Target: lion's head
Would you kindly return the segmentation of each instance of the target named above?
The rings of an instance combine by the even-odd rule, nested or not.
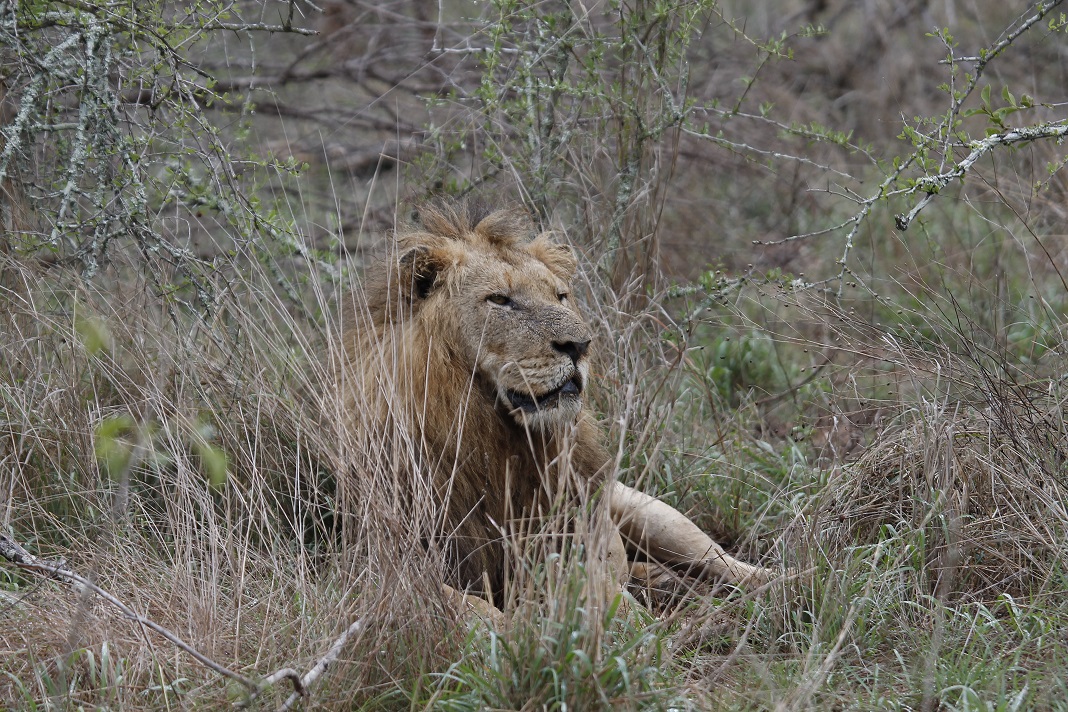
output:
[[[513,211],[481,212],[475,207],[463,205],[425,210],[421,215],[422,229],[399,236],[387,284],[391,320],[422,320],[443,342],[455,367],[465,368],[479,386],[494,394],[496,407],[520,425],[539,430],[574,421],[580,412],[589,374],[588,355],[592,335],[578,310],[569,285],[577,265],[572,248],[553,243],[547,233],[533,236],[523,214]]]

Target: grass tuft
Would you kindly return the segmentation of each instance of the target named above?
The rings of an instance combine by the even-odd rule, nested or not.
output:
[[[1036,421],[1028,417],[1038,405],[1030,400],[1027,412],[1003,402],[998,412],[959,404],[931,403],[902,415],[903,424],[881,437],[853,463],[841,469],[822,492],[808,525],[826,551],[848,552],[858,545],[870,545],[892,538],[906,538],[916,546],[917,566],[916,590],[940,596],[966,594],[970,599],[991,600],[1003,595],[1033,596],[1064,588],[1064,543],[1068,538],[1068,484],[1063,467],[1067,433],[1054,421],[1058,410],[1047,410],[1046,417]],[[1055,408],[1056,398],[1047,404]]]

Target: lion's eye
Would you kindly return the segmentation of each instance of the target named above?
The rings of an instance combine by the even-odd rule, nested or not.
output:
[[[488,296],[487,295],[486,300],[494,304],[502,306],[506,306],[512,304],[512,300],[508,296],[501,294],[492,294]]]
[[[569,293],[565,292],[560,292],[559,294],[558,292],[558,297],[559,301],[563,302],[567,300],[570,296]]]

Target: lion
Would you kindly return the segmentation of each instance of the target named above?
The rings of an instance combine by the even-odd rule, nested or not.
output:
[[[628,555],[735,585],[761,585],[771,579],[767,570],[735,559],[680,512],[650,496],[614,481],[614,459],[607,454],[601,429],[586,404],[593,338],[570,288],[578,260],[571,247],[554,242],[550,233],[536,234],[525,213],[516,209],[489,210],[474,202],[431,206],[420,210],[421,227],[397,233],[394,248],[371,269],[365,281],[359,314],[347,319],[342,333],[344,406],[373,427],[391,450],[393,488],[403,502],[430,496],[438,513],[432,532],[424,532],[424,544],[441,547],[447,567],[444,584],[503,606],[517,532],[532,532],[550,513],[585,502],[610,518],[606,559],[614,586],[627,581]]]

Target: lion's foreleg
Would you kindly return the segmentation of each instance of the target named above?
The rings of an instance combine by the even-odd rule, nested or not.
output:
[[[624,540],[633,548],[637,549],[656,562],[688,567],[693,574],[745,585],[762,585],[771,579],[770,573],[766,569],[748,564],[732,557],[684,515],[672,507],[648,495],[616,482],[611,492],[610,505],[612,518],[616,523]]]
[[[442,584],[442,589],[445,597],[460,615],[460,617],[469,623],[481,622],[498,631],[507,629],[508,619],[502,611],[485,599],[477,595],[460,591],[447,584]]]
[[[607,559],[606,564],[610,579],[609,591],[612,596],[622,589],[629,577],[629,565],[625,546],[621,535],[617,530],[613,529],[609,536]]]
[[[613,525],[605,529],[606,540],[600,550],[599,564],[588,568],[588,588],[587,593],[596,609],[600,610],[601,606],[610,604],[623,588],[630,576],[625,545],[617,527]],[[441,584],[445,597],[464,620],[470,623],[481,622],[498,631],[506,630],[509,623],[509,616],[486,599],[476,594],[463,592],[447,584]]]

